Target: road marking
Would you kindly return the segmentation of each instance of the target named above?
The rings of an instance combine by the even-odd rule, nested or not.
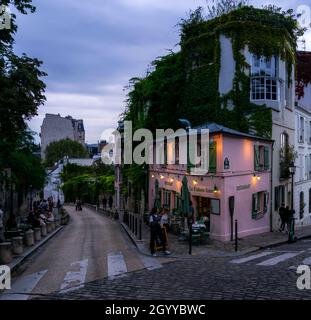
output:
[[[305,265],[311,265],[311,257],[307,258],[303,261],[304,266]]]
[[[144,265],[148,270],[153,270],[158,269],[163,267],[163,265],[155,258],[150,257],[148,256],[140,255],[140,258]]]
[[[109,252],[107,260],[108,268],[108,277],[111,279],[115,278],[115,277],[127,272],[127,267],[123,256],[121,252],[117,253],[118,254],[110,253]]]
[[[66,272],[67,273],[62,284],[61,285],[61,293],[66,293],[73,290],[79,289],[84,287],[88,265],[88,259],[78,261],[71,263],[71,267],[76,269],[78,270]]]
[[[294,257],[304,252],[297,252],[295,253],[286,253],[275,257],[264,261],[256,265],[261,266],[273,266],[279,263]]]
[[[11,290],[7,291],[6,291],[1,295],[0,296],[0,300],[27,300],[29,296],[28,294],[30,294],[34,289],[47,272],[49,270],[44,270],[21,278],[17,280],[13,283],[12,288]]]
[[[229,262],[235,264],[240,264],[257,259],[262,257],[267,256],[273,253],[272,251],[268,251],[264,252],[254,255],[249,256],[244,258],[238,259],[236,259]]]

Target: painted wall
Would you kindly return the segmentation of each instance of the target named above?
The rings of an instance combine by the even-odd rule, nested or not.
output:
[[[208,174],[204,176],[195,176],[187,175],[188,181],[188,186],[195,210],[197,205],[196,197],[202,197],[216,199],[220,199],[220,215],[211,214],[210,220],[211,238],[226,241],[230,240],[231,232],[231,221],[229,211],[229,196],[235,196],[235,210],[234,219],[239,220],[239,237],[244,237],[248,235],[266,232],[270,230],[270,210],[269,205],[267,212],[259,219],[255,221],[252,217],[252,199],[254,193],[263,192],[268,192],[270,197],[270,182],[271,170],[256,173],[260,180],[254,177],[254,145],[259,144],[263,146],[270,146],[269,142],[260,140],[238,137],[219,135],[212,135],[211,138],[217,142],[217,173],[212,175]],[[153,207],[155,196],[155,180],[159,180],[159,188],[165,190],[181,193],[182,179],[186,173],[184,166],[172,165],[168,168],[154,165],[150,166],[149,179],[150,183],[149,188],[149,208]],[[224,170],[224,161],[226,157],[229,161],[230,165],[229,169]],[[215,185],[220,192],[214,192]],[[171,203],[171,209],[175,205]],[[173,198],[171,195],[171,200],[173,203]]]

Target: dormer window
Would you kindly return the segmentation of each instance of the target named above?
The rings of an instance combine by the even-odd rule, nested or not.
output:
[[[251,100],[266,100],[279,101],[279,92],[278,69],[278,58],[274,56],[270,58],[262,57],[254,55],[252,59],[251,72]]]

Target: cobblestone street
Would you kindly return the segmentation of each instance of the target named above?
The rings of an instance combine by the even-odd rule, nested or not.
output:
[[[303,240],[294,244],[281,246],[257,252],[234,259],[230,258],[210,258],[206,256],[196,256],[180,258],[178,261],[166,264],[155,270],[144,270],[132,272],[113,280],[105,279],[87,283],[83,289],[73,291],[66,294],[55,294],[47,296],[37,297],[41,299],[131,299],[209,299],[213,300],[232,299],[311,299],[311,291],[297,289],[296,285],[297,277],[296,270],[298,265],[310,263],[311,252],[309,240]]]

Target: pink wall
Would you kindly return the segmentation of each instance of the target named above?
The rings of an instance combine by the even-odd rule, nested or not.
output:
[[[268,204],[270,204],[270,171],[260,172],[256,173],[261,179],[254,178],[254,145],[257,143],[265,146],[269,146],[269,142],[246,138],[221,135],[214,135],[213,138],[217,143],[217,174],[195,177],[188,175],[188,184],[195,209],[196,209],[196,196],[220,199],[220,215],[215,215],[211,214],[211,238],[226,241],[230,240],[231,228],[229,209],[229,196],[235,196],[235,206],[234,219],[238,220],[239,237],[244,237],[248,235],[270,231],[270,205],[268,205],[268,210],[263,217],[258,220],[252,219],[252,194],[259,192],[268,192],[269,196]],[[150,171],[149,204],[149,208],[152,208],[154,201],[154,187],[155,179],[158,179],[160,188],[173,191],[180,192],[182,179],[185,174],[184,167],[170,165],[169,170],[154,165],[155,171]],[[228,157],[230,164],[230,169],[224,170],[224,161]],[[213,191],[215,184],[219,190],[218,194]],[[197,182],[196,186],[191,182],[195,179]],[[159,178],[162,173],[165,179]]]

